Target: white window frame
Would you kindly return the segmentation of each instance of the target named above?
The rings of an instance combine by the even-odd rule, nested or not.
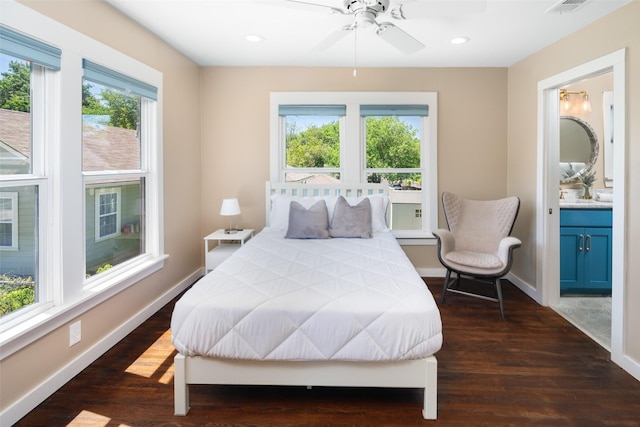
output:
[[[121,226],[121,190],[118,188],[101,188],[95,190],[95,201],[94,199],[95,207],[95,240],[98,241],[104,240],[115,237],[121,234],[120,232]],[[100,215],[101,197],[110,194],[115,194],[116,198],[116,208],[115,212],[109,213],[109,216],[115,215],[116,219],[116,228],[114,233],[102,235],[101,233],[100,220],[104,215]]]
[[[56,111],[55,104],[58,100],[58,72],[31,62],[30,81],[30,102],[31,148],[30,173],[10,175],[0,177],[1,188],[7,191],[19,187],[33,187],[35,192],[35,201],[37,213],[34,226],[37,231],[36,242],[36,271],[34,271],[36,302],[0,317],[0,349],[3,344],[2,336],[5,331],[14,329],[28,319],[44,312],[53,306],[55,297],[52,284],[52,279],[48,274],[51,263],[46,260],[53,253],[47,245],[49,237],[41,231],[49,224],[48,198],[51,182],[49,178],[45,155],[47,148],[47,141],[52,143],[54,138],[47,138],[48,133],[54,132],[55,126]],[[18,241],[14,250],[19,250],[19,229],[15,229]],[[19,222],[19,210],[17,216]]]
[[[341,183],[352,184],[366,182],[365,153],[365,141],[362,132],[362,118],[360,114],[360,105],[405,105],[416,104],[429,106],[429,115],[422,118],[421,135],[421,172],[423,176],[422,200],[422,230],[393,230],[394,235],[404,244],[434,244],[434,237],[431,231],[436,229],[438,224],[437,163],[437,92],[271,92],[270,97],[270,181],[280,183],[284,182],[286,167],[286,147],[284,135],[284,119],[279,116],[279,105],[346,105],[346,115],[341,123],[340,170]]]
[[[12,241],[10,246],[4,246],[0,245],[0,250],[15,250],[19,248],[19,239],[18,232],[19,228],[18,205],[18,192],[0,192],[0,199],[7,199],[11,200],[11,233]]]
[[[42,112],[43,121],[33,118],[33,144],[32,174],[27,176],[14,176],[2,182],[4,188],[32,185],[38,186],[38,223],[39,231],[38,275],[41,280],[39,302],[28,309],[0,317],[0,360],[6,358],[55,329],[62,326],[162,268],[167,257],[164,253],[162,158],[162,118],[163,80],[162,73],[110,47],[14,1],[1,1],[0,6],[0,22],[12,30],[62,49],[60,71],[44,71],[41,79],[47,90]],[[90,286],[85,286],[85,264],[77,261],[84,259],[85,244],[84,215],[85,210],[84,181],[87,176],[82,173],[82,95],[83,58],[103,65],[157,88],[157,100],[150,103],[145,113],[150,127],[141,144],[148,153],[141,174],[145,179],[145,254],[121,264],[95,277]],[[32,74],[32,91],[37,90],[38,78],[34,83]],[[32,105],[39,106],[32,99]]]

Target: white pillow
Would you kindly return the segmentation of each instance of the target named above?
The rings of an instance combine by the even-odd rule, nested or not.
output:
[[[389,200],[387,195],[383,194],[373,194],[375,195],[370,195],[358,197],[351,197],[345,198],[351,206],[355,206],[366,197],[369,198],[371,205],[372,229],[372,233],[388,231],[387,220],[387,209]]]
[[[287,195],[276,194],[271,196],[271,209],[269,219],[269,227],[275,230],[285,231],[288,229],[289,221],[289,211],[291,201],[295,201],[301,204],[304,208],[308,209],[320,200],[325,200],[329,217],[329,221],[331,221],[337,198],[336,196],[310,197],[287,196]]]
[[[338,196],[304,197],[291,196],[276,194],[271,196],[271,210],[269,218],[269,227],[275,230],[286,231],[288,227],[289,215],[289,206],[291,201],[296,201],[304,207],[308,209],[319,200],[324,199],[326,203],[329,217],[329,222],[331,222]],[[375,194],[358,197],[347,197],[346,199],[351,206],[355,206],[365,197],[370,198],[372,219],[372,233],[388,231],[386,215],[389,200],[388,195],[382,194]]]

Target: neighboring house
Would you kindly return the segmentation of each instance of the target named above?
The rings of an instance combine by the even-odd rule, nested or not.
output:
[[[339,180],[327,174],[322,174],[299,172],[301,173],[286,173],[286,181],[291,182],[309,184],[337,184],[341,182]]]
[[[114,265],[141,252],[141,226],[140,221],[142,209],[140,182],[94,180],[87,187],[85,196],[86,234],[86,272],[93,275],[96,269],[107,263]],[[34,257],[36,237],[33,227],[37,213],[33,204],[34,196],[26,189],[0,193],[0,274],[32,276],[36,270]],[[99,118],[103,120],[83,120],[83,170],[88,171],[139,169],[140,144],[135,131],[105,125],[104,117]],[[29,174],[31,157],[30,146],[30,113],[0,109],[0,166],[4,174]]]

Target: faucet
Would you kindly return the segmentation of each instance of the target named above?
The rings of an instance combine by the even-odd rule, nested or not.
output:
[[[559,197],[561,200],[565,198],[564,196],[566,192],[566,190],[560,190],[560,197]]]

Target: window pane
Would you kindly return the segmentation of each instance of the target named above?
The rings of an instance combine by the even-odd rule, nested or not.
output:
[[[0,249],[17,247],[17,199],[17,193],[0,193]]]
[[[391,205],[390,214],[390,228],[396,230],[420,230],[422,227],[422,176],[418,173],[367,173],[368,182],[381,182],[385,179],[389,184],[389,196]]]
[[[26,61],[21,60],[0,52],[0,142],[0,175],[25,174],[31,173],[32,144],[31,139],[31,98],[30,94],[31,78],[31,65]]]
[[[396,116],[383,116],[379,117],[369,116],[366,120],[366,168],[420,168],[420,129],[421,117],[415,116],[400,117]]]
[[[144,178],[132,180],[113,180],[106,182],[99,180],[88,181],[86,187],[86,276],[89,277],[106,270],[111,267],[144,253],[145,229],[144,219],[145,193]]]
[[[1,241],[2,245],[0,249],[0,316],[10,313],[38,301],[38,292],[36,286],[38,275],[37,267],[38,241],[37,186],[31,186],[17,187],[3,188],[0,194]]]
[[[140,96],[125,94],[117,90],[85,80],[83,84],[83,171],[92,171],[140,170],[141,166],[140,139],[139,131],[140,113]]]
[[[336,168],[340,166],[340,145],[339,116],[291,115],[286,115],[285,119],[286,137],[286,166],[300,168]]]

